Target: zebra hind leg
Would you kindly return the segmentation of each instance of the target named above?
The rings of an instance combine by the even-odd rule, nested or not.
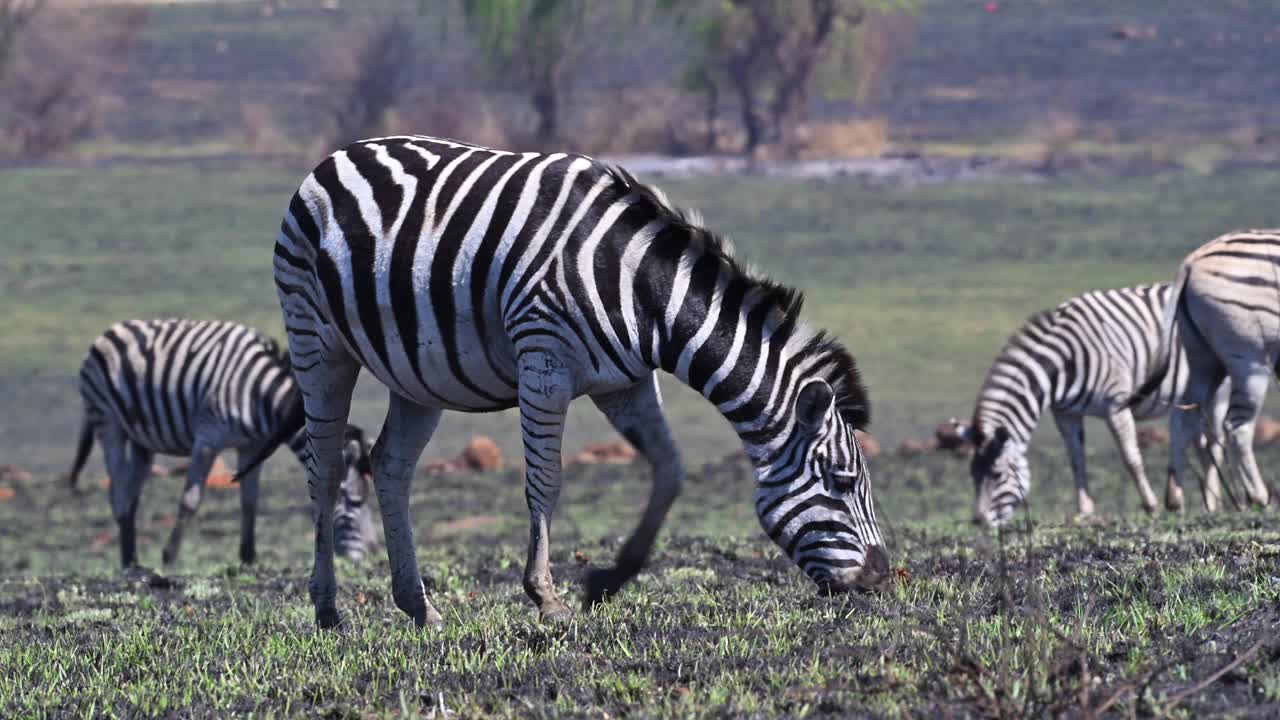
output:
[[[441,627],[443,619],[428,598],[420,574],[413,542],[412,522],[409,510],[409,492],[417,461],[438,424],[442,410],[419,406],[392,393],[384,426],[372,452],[374,482],[383,519],[384,536],[392,574],[392,594],[397,606],[414,620],[416,627]]]
[[[260,464],[246,473],[241,473],[238,467],[237,476],[240,487],[241,529],[239,552],[239,558],[243,564],[253,564],[256,559],[256,536],[255,531],[259,492],[259,479],[262,465]],[[247,460],[252,453],[245,452],[243,459],[238,457],[238,463]]]
[[[150,468],[151,454],[126,438],[122,429],[112,423],[101,428],[99,442],[102,447],[110,481],[110,499],[114,518],[118,526],[121,563],[126,570],[137,566],[136,537],[136,515],[142,482]],[[139,471],[139,459],[146,459],[143,471]]]
[[[353,392],[360,366],[348,356],[332,352],[326,359],[316,361],[305,370],[297,371],[295,378],[303,399],[308,437],[307,464],[309,492],[315,529],[313,569],[309,583],[309,594],[313,604],[317,626],[322,629],[337,628],[342,622],[336,606],[337,587],[334,564],[334,532],[333,511],[345,470],[343,456],[346,424]],[[294,338],[290,335],[291,348],[295,350]]]
[[[1253,451],[1253,440],[1256,421],[1260,413],[1270,381],[1270,366],[1256,363],[1243,370],[1233,368],[1231,383],[1231,397],[1226,419],[1227,445],[1231,454],[1234,474],[1238,475],[1246,488],[1251,503],[1261,507],[1269,505],[1270,492],[1260,473]]]
[[[680,492],[684,476],[684,469],[679,452],[663,415],[655,375],[626,390],[592,398],[611,423],[652,465],[653,482],[649,499],[640,522],[619,553],[615,568],[595,569],[589,574],[586,584],[585,604],[588,609],[614,595],[645,566],[669,510]]]

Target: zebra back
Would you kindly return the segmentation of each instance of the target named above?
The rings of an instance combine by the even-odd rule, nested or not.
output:
[[[1163,339],[1164,315],[1173,291],[1168,284],[1150,284],[1117,289],[1093,291],[1068,299],[1052,309],[1035,314],[1007,342],[989,370],[978,396],[971,427],[979,439],[1002,427],[1015,442],[1027,443],[1044,409],[1088,415],[1104,413],[1116,399],[1129,403],[1138,417],[1148,417],[1164,411],[1185,383],[1186,369],[1175,338]],[[1151,384],[1145,395],[1134,391],[1145,383]]]
[[[200,432],[214,432],[222,435],[211,439],[225,446],[237,446],[264,439],[278,428],[287,408],[296,400],[296,390],[288,364],[281,354],[279,344],[250,327],[230,322],[165,319],[124,321],[111,326],[92,345],[80,371],[81,391],[89,421],[112,420],[123,427],[132,440],[160,454],[184,454],[190,452]]]

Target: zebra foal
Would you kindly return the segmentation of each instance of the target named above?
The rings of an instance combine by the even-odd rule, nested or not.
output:
[[[74,488],[97,436],[111,482],[109,499],[119,528],[121,561],[126,568],[137,564],[135,520],[141,489],[156,453],[191,456],[174,529],[162,553],[163,563],[171,564],[178,556],[185,530],[200,506],[206,479],[217,454],[234,447],[239,454],[241,515],[240,559],[247,564],[256,559],[255,531],[260,467],[248,468],[246,462],[253,453],[264,459],[283,441],[306,463],[302,410],[287,355],[282,355],[275,341],[246,326],[228,322],[167,319],[123,321],[112,326],[93,342],[79,374],[84,413],[77,452],[68,480]],[[370,468],[363,431],[348,425],[342,437],[340,461],[347,470],[336,512],[342,519],[343,554],[359,558],[369,537],[369,510],[363,504]]]
[[[1095,505],[1088,488],[1083,420],[1087,416],[1104,417],[1138,490],[1145,511],[1155,511],[1157,499],[1145,474],[1134,422],[1168,413],[1188,386],[1188,358],[1175,333],[1166,345],[1162,340],[1162,316],[1174,290],[1166,283],[1084,293],[1032,317],[1009,340],[989,370],[977,399],[972,419],[963,432],[976,448],[969,468],[975,487],[974,521],[996,526],[1008,521],[1017,506],[1025,501],[1030,489],[1030,471],[1025,452],[1043,411],[1051,410],[1069,454],[1081,515],[1092,515]],[[1207,509],[1216,510],[1220,501],[1221,445],[1203,442],[1199,445],[1206,476],[1204,499]],[[1224,393],[1213,407],[1218,427],[1226,410]],[[1169,509],[1181,509],[1181,492],[1165,495]],[[1150,387],[1138,388],[1150,376]]]
[[[338,624],[330,510],[341,472],[338,444],[357,373],[363,366],[390,389],[389,411],[372,455],[396,604],[420,626],[442,622],[423,589],[413,545],[407,495],[416,462],[444,411],[483,412],[518,406],[524,443],[530,532],[523,586],[545,619],[562,619],[570,613],[553,586],[548,557],[551,522],[561,485],[561,436],[570,400],[585,394],[653,466],[653,487],[639,525],[624,545],[613,568],[593,571],[587,580],[587,605],[614,593],[642,568],[681,485],[684,467],[662,412],[655,370],[666,370],[708,398],[736,429],[757,472],[756,511],[765,531],[822,590],[877,587],[887,576],[887,558],[875,518],[867,469],[852,432],[868,421],[868,402],[853,359],[837,342],[800,322],[801,295],[751,273],[734,260],[724,242],[625,172],[570,153],[510,153],[427,136],[403,136],[360,141],[330,155],[306,178],[289,203],[275,247],[274,273],[311,439],[310,487],[317,518],[315,556],[310,592],[320,627]]]

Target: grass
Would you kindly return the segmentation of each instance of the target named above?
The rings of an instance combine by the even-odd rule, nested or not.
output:
[[[84,482],[93,492],[74,497],[52,479],[68,462],[79,412],[74,377],[84,348],[107,324],[124,317],[173,314],[233,318],[279,332],[268,258],[279,213],[303,172],[256,166],[193,169],[176,166],[6,172],[0,280],[10,313],[0,356],[0,391],[10,410],[0,422],[0,460],[31,468],[37,479],[7,485],[15,496],[0,503],[0,674],[0,715],[217,716],[229,715],[450,716],[1036,716],[1106,706],[1107,713],[1267,715],[1280,701],[1280,649],[1274,637],[1280,533],[1264,514],[1145,518],[1107,437],[1090,447],[1094,495],[1104,516],[1096,525],[1066,522],[1075,504],[1065,457],[1051,429],[1033,446],[1033,524],[998,541],[967,526],[972,491],[962,459],[944,455],[875,458],[875,498],[901,579],[880,596],[822,599],[761,533],[751,507],[751,473],[732,454],[738,444],[703,400],[668,385],[669,413],[694,472],[649,570],[614,603],[559,628],[539,625],[519,583],[528,532],[519,472],[417,479],[412,500],[421,564],[447,625],[441,633],[414,632],[390,600],[387,563],[378,551],[363,565],[342,564],[340,605],[350,624],[343,634],[314,633],[305,589],[311,530],[301,468],[284,458],[274,461],[265,479],[258,566],[234,564],[238,508],[234,492],[210,491],[182,564],[163,575],[122,576],[97,453]],[[679,202],[702,208],[710,225],[733,237],[741,255],[808,291],[808,316],[850,345],[870,385],[877,435],[888,444],[926,432],[947,415],[965,415],[991,357],[1027,315],[1086,289],[1166,279],[1187,250],[1228,228],[1264,224],[1278,181],[1269,172],[885,188],[848,181],[808,182],[722,178],[663,183]],[[553,558],[562,594],[573,598],[588,567],[607,564],[637,517],[649,482],[641,467],[571,468],[553,531]],[[154,477],[143,496],[139,539],[143,563],[155,563],[178,501],[179,480]],[[494,417],[450,415],[426,455],[449,455],[475,431],[492,434],[511,458],[520,442],[510,413]],[[567,450],[607,434],[593,409],[572,416]],[[367,383],[358,392],[355,417],[376,429],[385,395]],[[1202,688],[1196,686],[1240,656],[1245,660]],[[1151,451],[1148,469],[1164,467],[1162,452]]]
[[[21,487],[16,506],[30,510],[7,521],[0,579],[0,666],[13,681],[0,685],[0,707],[7,716],[79,714],[114,716],[281,714],[364,716],[438,715],[442,707],[457,716],[938,716],[1027,716],[1078,707],[1085,691],[1094,708],[1116,693],[1115,712],[1155,712],[1262,637],[1270,644],[1233,674],[1181,702],[1185,717],[1228,709],[1259,711],[1276,701],[1280,647],[1269,634],[1280,589],[1273,575],[1280,532],[1258,515],[1176,518],[1111,515],[1094,525],[1056,523],[1053,510],[1039,511],[1034,529],[1012,532],[1001,545],[967,528],[956,495],[962,460],[935,455],[921,459],[881,459],[876,466],[881,515],[891,519],[892,563],[904,570],[889,591],[879,596],[822,598],[753,525],[748,469],[737,461],[709,464],[693,477],[650,569],[612,603],[562,626],[542,626],[520,588],[524,527],[520,483],[514,473],[419,479],[412,498],[428,592],[447,620],[443,632],[418,633],[390,601],[385,558],[340,566],[340,604],[348,623],[342,634],[313,632],[306,595],[307,525],[295,475],[268,485],[263,562],[249,569],[233,563],[236,495],[211,492],[183,565],[174,574],[121,576],[114,571],[115,545],[91,540],[111,531],[104,493],[70,496],[45,482]],[[609,562],[646,486],[640,469],[571,470],[551,555],[562,595],[574,597],[587,568]],[[177,494],[170,485],[147,496],[141,544],[143,561],[154,560]],[[1065,507],[1070,493],[1058,486],[1039,495],[1044,507]],[[1115,471],[1101,474],[1102,496],[1121,493]],[[921,474],[941,476],[947,482],[917,483]],[[1058,453],[1035,458],[1041,464],[1063,461]],[[497,519],[467,524],[447,521],[475,517]]]

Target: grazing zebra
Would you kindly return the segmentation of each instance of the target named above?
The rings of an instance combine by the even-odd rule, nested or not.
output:
[[[1008,342],[994,362],[979,393],[972,421],[963,431],[976,448],[970,468],[976,491],[974,521],[994,525],[1005,524],[1030,491],[1030,471],[1025,452],[1043,411],[1050,408],[1069,453],[1080,514],[1089,516],[1095,509],[1088,488],[1083,420],[1086,415],[1105,418],[1148,513],[1156,508],[1156,498],[1145,475],[1134,422],[1167,413],[1188,382],[1186,357],[1174,336],[1171,346],[1177,348],[1170,361],[1161,361],[1161,318],[1172,291],[1167,283],[1084,293],[1032,317]],[[1221,464],[1221,446],[1200,445],[1206,473],[1205,501],[1208,508],[1216,510],[1219,497],[1216,468]],[[1159,382],[1135,402],[1135,389],[1157,369]],[[1172,509],[1181,508],[1181,495],[1165,499]],[[1219,403],[1217,412],[1225,411],[1225,404]]]
[[[1180,496],[1187,447],[1200,431],[1206,431],[1215,437],[1224,431],[1235,474],[1243,484],[1251,502],[1264,508],[1270,501],[1270,490],[1260,474],[1252,448],[1255,425],[1273,374],[1280,374],[1280,230],[1251,230],[1234,232],[1215,238],[1188,255],[1181,264],[1163,318],[1162,343],[1174,343],[1179,334],[1188,360],[1188,377],[1185,401],[1170,417],[1171,454],[1167,493]],[[1224,422],[1203,423],[1202,410],[1225,379],[1231,383]],[[1143,390],[1150,392],[1156,381],[1154,377]]]
[[[256,556],[254,531],[259,488],[258,469],[244,465],[250,454],[261,450],[263,458],[280,444],[263,444],[278,432],[305,464],[302,410],[286,353],[282,354],[275,341],[246,326],[227,322],[167,319],[123,321],[112,326],[93,343],[79,373],[84,415],[77,453],[68,481],[74,487],[97,435],[111,481],[110,499],[120,534],[121,561],[126,568],[136,564],[135,516],[143,480],[149,475],[154,454],[190,455],[185,490],[180,501],[176,523],[162,556],[166,565],[176,560],[186,527],[198,510],[208,472],[219,452],[234,447],[240,456],[241,537],[239,554],[242,562],[252,563]],[[370,510],[362,505],[370,468],[362,431],[350,426],[345,436],[348,474],[339,511],[348,529],[343,536],[343,555],[355,557],[364,554]]]
[[[561,487],[561,439],[570,400],[585,394],[654,467],[653,486],[641,522],[620,551],[616,567],[589,574],[586,605],[610,596],[641,569],[682,482],[683,464],[662,413],[655,370],[666,370],[707,397],[736,429],[757,472],[755,508],[765,532],[825,591],[872,588],[887,578],[888,564],[873,510],[869,476],[852,431],[868,422],[868,402],[852,357],[835,340],[800,323],[801,294],[754,275],[732,258],[727,244],[626,172],[576,154],[511,153],[430,137],[406,136],[359,141],[329,156],[305,179],[289,204],[275,248],[274,271],[312,444],[311,493],[317,517],[315,564],[309,590],[321,628],[337,624],[330,510],[341,472],[337,443],[357,374],[363,366],[391,390],[388,415],[372,454],[396,604],[420,626],[442,622],[423,590],[415,555],[407,501],[414,466],[444,411],[483,412],[518,406],[524,443],[530,531],[524,588],[547,620],[570,615],[554,588],[548,558],[550,522]]]

